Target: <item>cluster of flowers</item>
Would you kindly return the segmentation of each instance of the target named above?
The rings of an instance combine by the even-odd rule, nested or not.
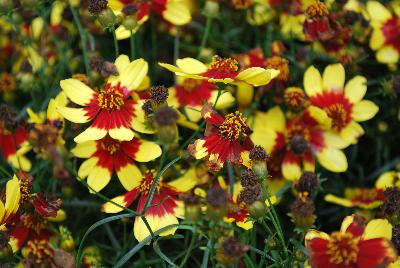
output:
[[[325,188],[320,174],[345,173],[349,167],[345,150],[357,144],[367,128],[359,123],[375,118],[380,108],[367,94],[369,83],[356,59],[372,55],[373,62],[387,69],[390,76],[381,86],[393,95],[400,94],[400,75],[395,75],[400,55],[400,1],[385,5],[375,1],[340,0],[321,2],[317,0],[233,0],[229,1],[151,0],[145,1],[125,0],[55,1],[51,4],[28,0],[10,1],[0,1],[2,16],[0,20],[0,71],[0,149],[3,162],[0,174],[9,178],[1,195],[0,210],[0,262],[23,267],[73,267],[80,264],[97,267],[106,263],[98,246],[75,249],[75,237],[62,221],[69,221],[61,202],[84,201],[95,195],[103,199],[97,214],[127,212],[133,220],[133,236],[143,246],[157,236],[173,236],[180,227],[190,225],[199,247],[209,248],[204,258],[206,266],[210,250],[213,261],[228,266],[234,263],[249,264],[249,251],[258,253],[262,264],[280,263],[286,267],[304,266],[321,267],[400,267],[400,221],[400,173],[382,168],[373,188],[348,187],[342,197]],[[222,57],[206,46],[212,22],[225,12],[243,15],[248,24],[267,30],[266,45],[233,53],[221,52]],[[316,202],[322,192],[327,203],[353,208],[354,214],[344,217],[340,230],[329,234],[313,229],[318,218]],[[154,35],[174,35],[174,57],[146,58],[135,38],[150,25]],[[179,39],[196,40],[191,25],[201,21],[198,2],[202,2],[203,14],[207,19],[198,56],[179,58]],[[112,32],[115,56],[101,54],[102,44],[95,38],[103,38],[107,31]],[[167,86],[157,84],[156,71],[170,75]],[[261,230],[265,233],[264,250],[257,249],[256,233]],[[130,39],[130,56],[118,52],[124,39]],[[284,220],[294,222],[293,232],[283,232]],[[72,197],[77,191],[79,181],[86,189],[75,201]],[[30,95],[29,101],[16,99],[16,94]],[[72,38],[81,40],[81,48],[74,48]],[[325,59],[322,69],[313,58]],[[181,265],[185,266],[195,239]],[[280,38],[272,39],[274,26]],[[290,42],[300,43],[298,52]],[[19,115],[12,105],[21,107]],[[277,207],[285,213],[278,216]]]

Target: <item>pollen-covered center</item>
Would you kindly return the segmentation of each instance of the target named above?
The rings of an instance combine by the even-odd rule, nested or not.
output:
[[[101,145],[102,149],[106,151],[110,154],[112,155],[116,153],[116,152],[120,150],[121,142],[117,140],[111,139],[105,139],[101,141]]]
[[[218,56],[214,56],[212,59],[212,61],[208,69],[210,71],[216,71],[222,73],[230,73],[237,72],[239,68],[239,64],[238,61],[232,58],[222,58]]]
[[[106,109],[110,111],[115,110],[119,110],[124,104],[124,95],[117,89],[119,88],[111,87],[110,88],[102,89],[98,94],[98,104],[102,109]]]
[[[332,120],[332,126],[334,129],[339,131],[347,125],[350,120],[350,113],[347,111],[345,106],[341,103],[334,103],[324,108],[328,115]]]
[[[325,4],[318,1],[306,8],[306,13],[308,17],[320,17],[327,16],[329,13],[328,9]]]
[[[348,265],[356,262],[359,249],[359,238],[355,237],[350,233],[333,232],[331,238],[328,243],[327,248],[328,248],[327,253],[329,256],[329,261],[334,264],[341,265]]]
[[[247,124],[246,120],[240,112],[236,111],[235,113],[231,113],[227,115],[226,116],[224,122],[219,126],[218,131],[219,135],[223,138],[231,141],[239,139],[241,137],[246,137],[249,128]]]
[[[155,181],[155,170],[148,170],[144,175],[139,186],[140,192],[143,194],[149,194],[150,190],[152,186]],[[160,181],[157,186],[156,192],[158,192],[160,190],[161,186],[161,181]]]

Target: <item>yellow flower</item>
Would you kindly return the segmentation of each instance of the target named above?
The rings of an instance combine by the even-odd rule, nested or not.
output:
[[[176,66],[165,63],[159,63],[159,65],[173,72],[177,75],[195,79],[203,79],[212,82],[221,82],[226,84],[240,81],[256,86],[266,85],[279,74],[279,71],[274,69],[266,69],[259,67],[252,67],[239,71],[239,64],[234,58],[222,58],[218,56],[214,56],[211,63],[208,66],[198,60],[191,58],[178,59],[176,62]]]
[[[14,215],[17,213],[19,206],[21,195],[20,188],[20,184],[16,174],[12,179],[7,182],[6,187],[6,200],[4,205],[4,203],[0,201],[0,226],[2,226],[7,223],[8,219],[9,219]]]
[[[314,66],[310,66],[306,71],[304,75],[304,88],[307,94],[310,98],[311,104],[324,110],[332,120],[332,129],[330,135],[334,133],[339,135],[345,144],[344,148],[357,142],[358,137],[365,133],[359,122],[369,120],[375,116],[379,109],[379,107],[371,101],[362,99],[367,91],[366,78],[362,76],[356,76],[350,80],[345,85],[345,68],[340,64],[333,64],[327,66],[324,71],[322,77],[320,73]]]

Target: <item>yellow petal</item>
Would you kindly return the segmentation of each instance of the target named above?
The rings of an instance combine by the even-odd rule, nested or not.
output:
[[[354,120],[359,121],[363,121],[368,120],[374,117],[379,110],[379,107],[371,101],[367,100],[362,100],[354,105],[352,111],[352,116]]]
[[[356,76],[346,83],[345,87],[344,92],[345,97],[352,103],[356,103],[362,100],[367,90],[367,81],[365,77],[361,76]]]
[[[386,172],[381,175],[380,175],[375,184],[378,189],[386,189],[387,187],[400,186],[394,183],[397,182],[397,178],[400,174],[397,172],[393,171],[389,171],[387,172]]]
[[[129,57],[126,55],[120,55],[115,61],[115,65],[119,74],[123,73],[125,69],[129,66],[130,62]]]
[[[166,9],[164,10],[162,14],[164,19],[175,25],[183,25],[189,23],[191,19],[191,17],[190,12],[184,1],[169,0],[166,5]]]
[[[125,166],[120,168],[117,172],[118,177],[121,183],[126,190],[129,191],[139,186],[142,176],[142,175],[139,169],[136,165],[132,164],[129,164]]]
[[[59,222],[64,221],[67,217],[66,213],[63,209],[59,209],[57,212],[56,216],[52,217],[46,217],[45,219],[52,222]]]
[[[315,238],[321,238],[327,240],[329,239],[329,235],[323,232],[322,232],[315,230],[311,230],[309,231],[308,231],[305,237],[306,243],[310,241]]]
[[[377,50],[383,46],[385,42],[385,38],[380,28],[381,27],[376,27],[378,28],[374,28],[371,36],[369,44],[371,49],[373,50]]]
[[[354,221],[354,215],[349,215],[351,216],[346,216],[343,220],[341,225],[340,232],[345,233],[348,228]]]
[[[236,222],[236,225],[245,230],[249,230],[253,228],[253,222],[250,220],[245,221],[247,220],[240,222]]]
[[[44,61],[43,59],[37,51],[37,50],[30,46],[26,48],[26,49],[28,60],[32,67],[33,71],[34,72],[35,72],[39,71],[42,67]]]
[[[155,229],[155,231],[159,230],[164,227],[174,224],[178,224],[179,222],[176,216],[172,214],[168,213],[158,217],[156,215],[155,219],[156,219],[159,221],[157,229]],[[173,228],[168,229],[165,231],[160,233],[160,236],[164,236],[173,235],[177,229],[177,227],[175,227]]]
[[[150,233],[146,225],[140,217],[135,217],[134,226],[134,235],[136,239],[140,242],[150,235]],[[158,225],[158,221],[153,219],[156,217],[152,216],[146,216],[146,219],[148,222],[152,231],[154,232]]]
[[[72,122],[77,123],[85,123],[89,121],[89,117],[86,115],[87,113],[83,108],[79,108],[61,107],[57,107],[57,111],[66,119]]]
[[[385,238],[390,241],[392,238],[392,226],[388,221],[387,219],[374,219],[369,222],[366,227],[363,235],[363,239],[365,240],[377,238]]]
[[[93,194],[100,191],[108,184],[111,179],[111,174],[108,169],[102,167],[96,166],[94,166],[94,167],[90,172],[87,179],[87,184],[92,188],[88,190],[90,191],[89,192]]]
[[[67,80],[62,80],[60,81],[60,85],[62,89],[66,94],[69,99],[73,102],[82,106],[84,106],[88,104],[93,97],[94,95],[94,91],[89,87],[82,82],[76,79],[65,79]]]
[[[20,184],[18,179],[16,175],[14,175],[12,179],[7,182],[6,187],[6,196],[4,220],[9,216],[17,212],[19,205],[21,195],[20,188]]]
[[[120,72],[119,81],[120,81],[122,86],[126,86],[129,90],[131,90],[135,89],[140,85],[147,74],[148,70],[148,63],[143,59],[137,59],[129,64],[124,70],[121,74]]]
[[[96,152],[97,146],[95,141],[88,141],[76,145],[72,150],[71,148],[71,153],[75,156],[81,158],[88,158],[94,154]]]
[[[343,149],[349,146],[351,143],[343,139],[337,132],[330,130],[328,131],[323,132],[324,141],[326,146],[329,147],[339,149]]]
[[[339,205],[346,207],[353,207],[353,205],[351,201],[347,199],[339,197],[336,196],[331,194],[328,194],[324,197],[325,201]]]
[[[194,144],[195,149],[195,153],[194,157],[197,159],[201,159],[207,156],[208,154],[207,148],[203,146],[205,142],[205,140],[199,139],[200,140],[196,140]]]
[[[391,46],[384,46],[384,47],[378,50],[376,54],[376,57],[379,62],[389,64],[394,64],[398,62],[399,60],[399,53],[396,49]]]
[[[254,130],[250,137],[254,144],[257,145],[263,146],[265,150],[269,153],[271,153],[275,146],[276,142],[277,132],[272,129],[265,127],[267,128],[260,128],[254,129]]]
[[[347,160],[346,156],[341,150],[333,148],[325,148],[319,152],[317,152],[317,158],[319,163],[325,168],[330,171],[335,172],[343,172],[347,170],[348,166]]]
[[[284,162],[282,164],[282,173],[284,178],[288,180],[294,181],[298,180],[301,176],[302,175],[302,171],[300,165],[296,163]]]
[[[83,179],[87,177],[92,170],[96,165],[98,161],[98,158],[96,157],[91,157],[83,162],[80,166],[79,171],[78,169],[78,174],[79,178]]]
[[[326,129],[329,129],[331,126],[332,121],[331,118],[329,118],[328,114],[322,109],[318,107],[314,106],[309,106],[307,109],[307,111],[312,118],[322,127]]]
[[[110,202],[106,202],[108,203],[103,204],[101,210],[106,213],[118,213],[124,210],[120,207]],[[126,196],[122,195],[111,199],[111,201],[120,205],[124,207],[126,206],[125,197]]]
[[[3,225],[5,221],[6,211],[4,205],[2,201],[0,201],[0,225]]]
[[[280,72],[279,70],[271,69],[266,69],[258,67],[251,67],[240,72],[236,77],[237,80],[244,81],[254,86],[259,86],[268,84],[271,80],[275,78]]]
[[[53,26],[59,25],[63,19],[63,14],[66,4],[66,2],[60,1],[55,1],[52,6],[52,8],[50,16],[50,24]]]
[[[115,31],[116,36],[117,40],[121,40],[129,38],[131,35],[131,33],[135,34],[138,28],[139,27],[134,27],[134,30],[133,28],[132,33],[129,29],[128,31],[123,25],[120,25]]]
[[[235,102],[235,99],[230,92],[223,92],[220,96],[217,103],[215,105],[215,109],[222,110],[222,109],[226,109],[233,106]],[[211,96],[209,100],[209,102],[214,103],[216,102],[218,91],[214,90],[213,92],[212,90]],[[201,114],[199,113],[198,113],[199,115]]]
[[[172,72],[173,72],[178,75],[184,75],[185,73],[185,71],[184,71],[180,68],[170,64],[166,63],[159,63],[160,66]]]
[[[142,107],[143,103],[141,100],[139,103],[134,106],[135,112],[135,116],[136,116],[133,121],[132,119],[131,126],[134,130],[142,133],[151,134],[155,133],[155,130],[153,126],[149,123],[143,110],[141,107]]]
[[[122,127],[120,128],[113,128],[108,131],[108,134],[114,139],[122,141],[128,141],[132,140],[134,136],[134,132],[131,129]]]
[[[186,192],[192,189],[196,185],[197,181],[195,177],[185,176],[185,175],[181,177],[168,183],[168,185],[174,188],[179,192]],[[189,173],[188,171],[187,173]]]
[[[339,64],[332,64],[327,66],[324,71],[323,76],[323,89],[326,90],[341,90],[344,88],[345,78],[345,71],[343,65],[338,63]]]
[[[382,21],[383,22],[391,18],[392,16],[389,10],[380,3],[377,1],[368,1],[366,7],[368,13],[372,20]]]
[[[364,134],[364,131],[360,124],[354,121],[351,121],[346,127],[340,131],[340,135],[344,141],[349,143],[353,144],[357,143],[357,139],[362,135]]]
[[[305,91],[308,96],[313,96],[317,94],[322,93],[322,80],[320,72],[313,66],[311,66],[305,71],[303,82]]]
[[[31,24],[32,34],[34,39],[38,39],[40,36],[42,32],[44,24],[44,20],[40,17],[36,17],[36,18],[32,20]]]
[[[153,160],[157,158],[161,155],[162,151],[160,146],[156,143],[144,140],[140,140],[141,144],[140,144],[138,152],[136,154],[134,159],[139,162],[148,162]]]
[[[206,65],[205,65],[201,62],[193,58],[192,58],[186,57],[188,58],[178,59],[177,58],[176,64],[179,69],[182,70],[183,73],[192,74],[198,74],[203,73],[208,70],[207,69]]]
[[[105,129],[100,129],[96,127],[88,127],[87,129],[74,138],[74,141],[77,143],[81,143],[87,141],[93,140],[97,140],[101,139],[106,136],[107,132]]]
[[[27,110],[26,111],[29,117],[29,123],[32,123],[39,124],[44,122],[44,118],[43,118],[42,114],[38,113],[40,114],[35,113],[31,108],[27,108]]]
[[[12,166],[18,169],[22,169],[24,171],[30,171],[31,167],[31,163],[29,160],[29,159],[22,155],[16,154],[9,156],[9,158],[7,160]]]

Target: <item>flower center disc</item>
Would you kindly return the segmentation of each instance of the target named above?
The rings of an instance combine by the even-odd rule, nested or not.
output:
[[[222,138],[227,139],[231,141],[239,139],[242,136],[247,136],[248,126],[245,119],[240,112],[236,111],[235,113],[231,113],[226,116],[224,121],[219,127],[219,133]]]
[[[325,108],[325,110],[330,118],[332,119],[332,122],[333,128],[339,131],[340,130],[346,126],[349,120],[349,115],[345,108],[343,104],[339,103],[335,103]]]
[[[105,139],[101,144],[102,149],[106,151],[110,154],[112,155],[119,151],[121,144],[119,141],[111,139]]]
[[[110,111],[115,110],[120,110],[124,103],[124,98],[123,94],[116,89],[112,87],[110,88],[101,90],[98,95],[98,102],[99,106],[103,109],[106,109]]]
[[[150,190],[155,179],[155,170],[150,170],[145,173],[144,176],[141,181],[139,188],[141,193],[144,194],[149,194]],[[160,181],[157,186],[156,192],[158,192],[161,187],[161,181]]]
[[[188,78],[184,80],[182,85],[184,90],[187,92],[193,92],[203,81],[201,80],[189,78]]]
[[[331,238],[327,245],[328,249],[327,253],[330,257],[329,262],[339,265],[340,264],[348,265],[356,262],[359,249],[358,245],[359,241],[359,238],[356,238],[350,233],[333,232]]]
[[[218,56],[214,56],[212,59],[212,61],[209,67],[209,71],[217,71],[221,73],[233,73],[238,71],[239,65],[238,67],[238,63],[235,59],[231,58],[222,58]]]

